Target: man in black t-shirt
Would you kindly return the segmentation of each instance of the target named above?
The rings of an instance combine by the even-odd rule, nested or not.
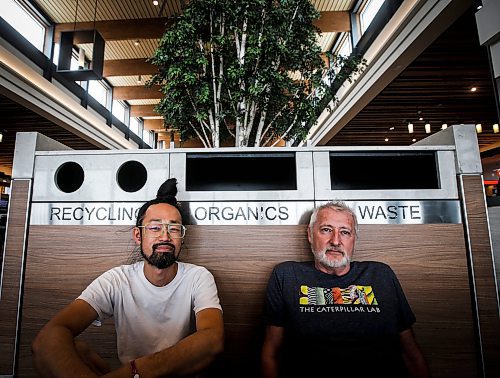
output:
[[[398,378],[407,376],[416,377],[429,377],[430,373],[422,353],[415,340],[412,329],[415,318],[397,278],[391,268],[385,264],[377,262],[351,262],[358,234],[357,216],[342,202],[324,204],[313,211],[308,229],[308,238],[314,258],[314,262],[285,262],[275,267],[269,280],[266,299],[266,333],[262,351],[262,374],[266,378],[304,376],[311,377],[339,377],[345,374],[352,377],[380,376]]]

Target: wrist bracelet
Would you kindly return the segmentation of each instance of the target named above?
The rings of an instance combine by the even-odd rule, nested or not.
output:
[[[131,360],[130,363],[131,368],[132,372],[132,377],[135,378],[140,378],[136,365],[135,360]]]

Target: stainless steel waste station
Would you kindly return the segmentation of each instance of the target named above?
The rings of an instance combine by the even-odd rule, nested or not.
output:
[[[429,362],[434,377],[494,377],[500,370],[499,306],[477,140],[474,125],[455,125],[409,147],[327,147],[227,149],[208,150],[192,149],[117,151],[73,151],[37,133],[20,133],[17,137],[0,295],[0,376],[34,377],[31,360],[30,344],[40,327],[63,306],[75,298],[91,280],[109,268],[126,262],[134,247],[130,237],[137,209],[143,202],[153,198],[160,184],[168,177],[178,178],[179,198],[187,215],[188,232],[182,255],[183,260],[206,266],[215,275],[224,312],[226,331],[226,350],[211,370],[217,377],[256,377],[259,370],[259,352],[263,334],[262,311],[265,286],[272,267],[283,260],[311,260],[306,234],[308,214],[316,204],[333,199],[345,200],[356,209],[360,223],[360,236],[355,259],[385,261],[396,271],[417,318],[415,333]],[[99,352],[116,365],[114,328],[111,320],[98,327],[91,327],[81,336],[91,342]]]

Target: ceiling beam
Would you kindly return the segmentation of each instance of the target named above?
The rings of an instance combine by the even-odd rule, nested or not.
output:
[[[163,119],[145,119],[143,124],[144,128],[144,129],[149,130],[155,131],[162,130],[162,132],[166,132]]]
[[[161,115],[154,111],[154,109],[155,105],[134,105],[130,106],[130,116],[133,117],[149,117],[157,116]]]
[[[160,91],[161,86],[154,86],[150,88],[140,85],[142,86],[117,86],[113,87],[113,100],[121,100],[144,99],[159,99],[163,97],[163,95]]]
[[[345,11],[324,11],[320,13],[320,18],[312,23],[317,27],[323,32],[346,32],[350,31],[350,16],[349,12]]]
[[[158,138],[159,142],[160,140],[165,141],[168,145],[172,140],[172,133],[170,132],[162,132],[158,133]],[[180,142],[180,137],[179,133],[175,132],[177,133],[173,133],[174,138],[173,142],[178,143]]]
[[[165,31],[173,22],[171,19],[165,17],[159,18],[120,20],[108,20],[92,22],[64,23],[56,24],[54,41],[58,44],[61,31],[86,30],[90,30],[97,29],[105,41],[129,40],[144,39],[154,39],[161,38]],[[350,31],[349,12],[339,11],[323,11],[318,19],[312,23],[323,32],[339,32]],[[74,43],[77,44],[80,42],[75,40]]]
[[[157,67],[154,65],[148,62],[146,58],[142,58],[138,59],[130,59],[108,60],[104,60],[103,72],[103,76],[107,77],[118,76],[150,75],[157,73]]]
[[[105,41],[127,40],[146,39],[156,39],[161,37],[173,20],[166,18],[151,18],[149,19],[112,20],[99,21],[91,22],[70,23],[66,23],[56,24],[55,29],[55,42],[59,42],[61,31],[86,30],[90,30],[97,29]],[[77,44],[78,40],[73,42]]]

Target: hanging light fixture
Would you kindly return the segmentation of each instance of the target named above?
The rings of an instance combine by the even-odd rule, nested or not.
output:
[[[138,84],[141,84],[141,78],[142,80],[141,75],[139,75],[137,81]]]
[[[4,133],[0,132],[0,144],[3,140],[3,134]]]
[[[476,132],[478,133],[482,133],[482,126],[479,122],[475,127],[476,127]]]
[[[493,124],[493,132],[495,133],[499,133],[499,124],[497,123],[495,124]]]
[[[430,134],[431,132],[431,127],[430,123],[426,123],[425,126],[425,130],[427,134]]]
[[[62,31],[60,34],[60,49],[57,67],[58,72],[67,79],[77,81],[100,80],[103,78],[103,70],[105,41],[96,29],[97,4],[98,0],[95,0],[94,9],[93,27],[88,29],[76,30],[79,1],[77,0],[76,3],[74,25],[73,30],[69,31]],[[78,51],[78,70],[71,70],[71,63],[73,56],[73,46],[88,43],[92,44],[91,58],[86,68],[85,65],[85,51],[80,47]]]
[[[445,123],[443,123],[441,129],[443,130],[447,129],[448,125]]]
[[[414,132],[413,125],[412,123],[408,123],[408,131],[410,134]]]

